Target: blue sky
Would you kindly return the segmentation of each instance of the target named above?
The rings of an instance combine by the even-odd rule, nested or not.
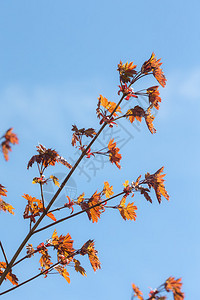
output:
[[[80,127],[88,127],[99,128],[95,113],[98,95],[102,94],[111,101],[117,101],[118,80],[117,65],[121,61],[134,61],[139,67],[154,51],[157,57],[162,59],[164,71],[168,81],[165,89],[160,88],[162,103],[154,123],[157,130],[156,135],[151,135],[144,124],[135,128],[126,121],[120,123],[118,133],[110,132],[111,136],[120,134],[126,142],[121,149],[122,157],[122,168],[120,172],[114,165],[96,163],[98,168],[96,174],[85,165],[88,175],[80,175],[78,169],[72,178],[77,195],[83,192],[89,196],[102,187],[105,180],[109,181],[116,193],[120,191],[125,180],[135,180],[139,174],[152,173],[165,165],[167,191],[170,195],[170,201],[163,200],[160,206],[154,198],[153,206],[136,196],[135,200],[138,210],[136,222],[124,222],[117,211],[107,211],[97,224],[91,224],[85,215],[55,227],[60,235],[70,233],[75,242],[75,246],[79,247],[90,238],[95,240],[102,266],[101,270],[93,273],[87,260],[82,260],[87,272],[87,278],[77,275],[74,270],[69,268],[71,280],[70,286],[60,275],[52,275],[45,279],[41,278],[4,296],[5,299],[35,299],[36,297],[53,299],[57,296],[75,300],[84,299],[130,299],[132,281],[147,293],[149,287],[156,288],[169,276],[182,277],[186,299],[196,299],[198,291],[200,241],[199,240],[199,196],[198,192],[199,178],[199,116],[200,50],[199,1],[128,1],[50,1],[0,1],[0,71],[1,135],[11,126],[18,135],[20,141],[19,145],[14,147],[7,164],[1,156],[0,182],[8,189],[8,200],[15,208],[15,216],[1,213],[1,239],[10,258],[28,230],[28,224],[23,218],[25,202],[21,196],[26,193],[39,198],[39,188],[31,183],[37,172],[35,166],[27,172],[26,165],[31,156],[35,154],[35,146],[40,143],[53,148],[69,160],[77,157],[71,145],[71,128],[73,123]],[[15,269],[15,272],[22,281],[37,273],[39,257],[31,259]],[[54,229],[50,229],[33,238],[32,243],[36,245],[50,237]],[[157,84],[153,77],[138,84],[138,88],[145,88]],[[63,166],[50,169],[49,174],[67,172]],[[99,141],[104,143],[106,138],[102,136]],[[6,282],[5,288],[11,286]]]

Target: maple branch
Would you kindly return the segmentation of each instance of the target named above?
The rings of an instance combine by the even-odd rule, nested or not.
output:
[[[23,285],[33,280],[42,275],[46,273],[51,269],[53,268],[60,263],[60,261],[56,263],[47,269],[41,272],[25,281],[21,283],[16,286],[9,289],[5,291],[0,293],[0,296],[5,294],[11,291],[16,289],[17,288],[18,288]]]
[[[41,222],[46,215],[50,208],[53,204],[68,181],[76,169],[83,158],[96,140],[107,124],[105,121],[104,123],[86,148],[82,153],[68,174],[63,181],[59,188],[54,195],[46,208],[46,209],[39,218],[35,224],[24,239],[14,255],[7,267],[3,273],[0,278],[0,286],[4,280],[6,276],[10,271],[15,261],[28,241],[34,233],[34,232]],[[114,114],[116,110],[121,103],[125,96],[126,95],[122,95],[122,96],[115,108],[110,115],[111,118],[113,114]]]
[[[4,257],[6,262],[6,265],[8,265],[8,261],[6,256],[1,240],[0,242],[0,246]]]
[[[124,190],[123,192],[116,194],[118,195],[113,196],[108,199],[102,201],[90,207],[78,212],[61,219],[54,222],[55,223],[50,223],[50,224],[43,227],[33,232],[33,234],[37,233],[46,229],[50,227],[54,226],[54,225],[69,219],[83,213],[88,211],[91,210],[91,209],[101,205],[102,204],[108,201],[112,200],[112,199],[124,194],[125,194]]]

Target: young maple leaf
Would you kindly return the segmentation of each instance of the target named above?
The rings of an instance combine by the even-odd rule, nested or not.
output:
[[[125,207],[126,197],[123,197],[118,206],[118,209],[121,215],[124,220],[134,220],[135,222],[136,218],[136,212],[134,212],[138,209],[137,208],[134,204],[134,202],[126,204],[128,205],[126,206]]]
[[[101,95],[100,96],[98,99],[97,112],[98,119],[99,118],[103,115],[100,112],[100,105],[104,107],[108,112],[112,113],[116,107],[116,103],[114,102],[109,101],[104,97]],[[121,114],[121,110],[120,106],[118,106],[113,115],[113,116],[117,116],[117,112],[120,112]]]
[[[51,257],[48,253],[48,249],[45,247],[44,247],[38,252],[42,254],[41,258],[40,258],[39,262],[42,268],[42,270],[47,269],[53,264],[50,259],[51,259]]]
[[[29,258],[32,256],[34,256],[35,251],[32,245],[32,244],[27,243],[29,244],[26,246],[27,252],[26,252]]]
[[[0,194],[1,196],[5,196],[6,198],[7,195],[7,193],[6,195],[7,191],[4,186],[0,184]]]
[[[149,103],[153,105],[158,111],[159,108],[159,102],[161,102],[160,94],[158,90],[159,87],[157,86],[153,86],[147,89],[147,93],[149,96]]]
[[[59,181],[57,177],[53,175],[50,176],[50,177],[53,181],[56,186],[60,187],[60,185]]]
[[[121,154],[118,153],[120,149],[116,147],[116,143],[114,142],[114,138],[110,140],[108,146],[109,152],[108,150],[109,156],[109,161],[110,159],[111,163],[115,163],[118,168],[120,169],[121,167],[119,164],[120,161],[122,157]]]
[[[30,166],[31,168],[32,166],[36,161],[39,165],[40,164],[45,168],[49,166],[50,165],[54,166],[56,162],[64,165],[71,169],[72,167],[67,161],[54,150],[50,149],[48,149],[44,146],[40,144],[36,147],[39,154],[38,155],[34,155],[29,161],[27,167],[28,170]]]
[[[14,211],[12,210],[14,210],[13,206],[8,203],[7,203],[0,198],[0,211],[3,210],[1,211],[12,213],[10,214],[14,215]]]
[[[119,86],[120,90],[119,89],[118,94],[119,96],[121,92],[123,95],[125,100],[129,100],[131,97],[138,98],[138,97],[134,92],[133,88],[132,87],[128,87],[126,83],[125,84],[121,84],[121,86]]]
[[[150,193],[150,190],[146,188],[140,187],[139,190],[142,196],[143,194],[144,196],[148,202],[152,203],[152,200],[148,193],[149,191]]]
[[[151,107],[149,107],[146,112],[145,115],[145,119],[147,126],[149,130],[152,134],[157,132],[156,131],[156,130],[153,125],[153,122],[155,118],[151,113]]]
[[[119,65],[118,63],[118,67],[117,71],[119,71],[120,77],[120,81],[124,82],[122,83],[130,82],[131,78],[132,80],[133,75],[137,74],[137,71],[133,69],[137,68],[136,67],[136,65],[133,65],[133,62],[128,63],[128,62],[124,64],[120,61]]]
[[[85,270],[80,264],[79,260],[73,259],[74,265],[76,272],[79,272],[81,275],[86,276],[86,271]]]
[[[8,279],[12,284],[17,286],[18,284],[18,279],[16,275],[11,272],[13,271],[10,271],[6,276],[5,280],[7,280]],[[6,268],[7,268],[7,264],[4,262],[0,262],[0,278],[1,276]]]
[[[25,208],[24,215],[23,214],[24,219],[26,219],[30,218],[33,223],[35,223],[35,217],[40,215],[40,213],[44,211],[44,209],[42,201],[31,196],[27,194],[23,194],[25,195],[21,197],[25,198],[28,202],[28,203]],[[55,216],[51,213],[47,213],[47,216],[53,220],[53,221],[57,221],[56,220]]]
[[[162,178],[167,174],[160,174],[163,172],[164,168],[165,167],[161,167],[158,171],[151,175],[152,174],[148,174],[150,173],[145,174],[145,179],[144,183],[148,184],[148,185],[150,189],[151,187],[155,190],[156,196],[158,200],[159,203],[161,203],[161,195],[165,197],[168,201],[169,200],[169,196],[166,190],[165,191],[164,181],[166,181]]]
[[[77,199],[77,204],[79,204],[83,202],[84,200],[85,193],[82,193]]]
[[[184,298],[184,294],[185,293],[181,292],[182,285],[181,280],[181,278],[177,279],[177,281],[174,277],[170,277],[166,280],[165,284],[165,288],[167,292],[172,291],[173,293],[174,299],[177,300],[183,300]]]
[[[67,268],[62,267],[64,266],[58,265],[56,266],[54,266],[54,268],[57,272],[58,270],[58,273],[64,277],[69,284],[70,282],[69,274],[66,269]]]
[[[159,67],[163,64],[161,63],[160,62],[161,59],[159,59],[157,60],[154,53],[153,52],[149,60],[145,61],[146,62],[142,65],[141,72],[141,73],[146,74],[150,73],[148,72],[153,72],[153,74],[156,79],[162,87],[165,87],[166,83],[166,79],[161,68]]]
[[[75,249],[73,247],[73,241],[69,233],[65,236],[61,235],[58,237],[56,230],[55,230],[52,236],[52,244],[57,251],[57,255],[59,260],[62,260],[63,265],[64,264],[68,263],[72,260],[74,253]]]
[[[5,212],[6,212],[6,211],[14,215],[14,211],[12,210],[14,210],[13,206],[5,202],[1,197],[2,196],[6,197],[7,196],[6,192],[7,194],[7,191],[4,186],[0,184],[0,212],[1,210]]]
[[[110,186],[108,182],[106,180],[104,183],[104,187],[102,193],[103,191],[103,194],[107,197],[105,198],[109,198],[114,194],[113,190],[113,186]]]
[[[9,128],[11,129],[8,129],[2,138],[4,138],[3,142],[1,143],[2,151],[4,155],[5,160],[8,161],[9,157],[8,156],[9,151],[12,151],[11,146],[11,144],[18,144],[19,140],[18,141],[17,135],[12,132],[13,128]]]
[[[99,251],[95,250],[94,245],[94,241],[92,240],[88,240],[82,247],[80,251],[80,254],[84,256],[86,254],[88,254],[89,259],[92,267],[95,272],[96,270],[101,268],[101,266],[98,256],[97,257],[98,252]]]
[[[143,296],[143,294],[135,284],[132,284],[132,288],[134,292],[134,297],[136,297],[140,300],[143,300],[142,294]]]
[[[86,137],[90,137],[93,138],[96,133],[94,129],[92,128],[84,129],[86,128],[78,129],[76,125],[72,125],[72,131],[74,131],[72,138],[72,146],[76,146],[76,144],[78,141],[81,147],[82,145],[82,138],[85,134]]]
[[[86,212],[90,221],[91,219],[93,223],[95,222],[97,223],[101,215],[101,213],[105,211],[105,209],[103,205],[101,204],[95,207],[91,208],[91,207],[100,203],[101,199],[101,193],[97,193],[97,191],[96,191],[87,202],[81,202],[80,205],[83,211],[84,210],[88,209],[87,210]]]
[[[137,119],[140,123],[142,119],[142,117],[146,116],[145,115],[145,112],[143,108],[139,106],[135,106],[134,108],[128,110],[126,114],[126,118],[130,118],[129,119],[132,124],[136,117],[136,121]]]

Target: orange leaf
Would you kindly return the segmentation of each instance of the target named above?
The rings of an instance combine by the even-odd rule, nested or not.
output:
[[[144,109],[139,106],[135,106],[134,108],[128,110],[126,114],[126,118],[130,118],[129,119],[132,124],[136,117],[136,121],[137,119],[140,123],[142,119],[142,117],[146,116],[145,115],[145,113]]]
[[[7,279],[14,285],[18,285],[18,279],[16,275],[11,272],[13,271],[10,271],[6,276],[5,280]],[[3,269],[2,271],[3,268],[5,270],[7,266],[5,262],[0,262],[0,277],[3,273]]]
[[[114,193],[113,190],[113,186],[110,186],[108,182],[106,182],[108,181],[104,182],[103,194],[105,194],[106,198],[110,198]]]
[[[51,212],[46,215],[54,221],[58,221],[57,220],[53,214],[53,212],[52,214]]]
[[[13,215],[14,215],[14,211],[12,210],[14,210],[13,206],[7,203],[1,199],[1,196],[0,199],[0,212],[2,209],[5,213],[6,211],[12,214]]]
[[[8,161],[9,157],[8,156],[9,151],[12,151],[10,143],[11,144],[18,144],[18,139],[16,135],[17,134],[12,133],[13,128],[9,128],[11,129],[8,129],[4,136],[1,138],[4,138],[3,142],[1,143],[2,151],[4,155],[5,160]]]
[[[108,146],[109,152],[108,150],[109,156],[109,160],[110,158],[111,163],[115,163],[118,168],[120,169],[121,167],[119,164],[120,161],[122,157],[121,154],[118,153],[120,149],[116,147],[116,143],[114,142],[114,138],[110,140]]]
[[[44,146],[40,144],[36,147],[39,154],[38,155],[34,155],[29,161],[27,167],[28,170],[30,166],[31,168],[32,166],[36,161],[38,164],[42,164],[45,168],[51,165],[52,166],[54,166],[56,162],[64,165],[71,169],[72,167],[67,161],[54,150],[50,149],[50,148],[48,149]]]
[[[6,196],[7,191],[4,186],[0,184],[0,195],[5,196],[6,198],[7,194]]]
[[[97,257],[98,252],[99,251],[95,250],[94,245],[94,241],[92,240],[88,240],[82,247],[80,251],[80,254],[83,255],[88,254],[89,259],[92,267],[95,272],[96,270],[101,268],[101,266],[98,256]]]
[[[167,292],[172,291],[174,296],[174,299],[177,300],[183,300],[184,298],[184,294],[185,293],[181,292],[182,285],[181,280],[181,278],[177,279],[177,281],[174,277],[170,277],[166,280],[165,284],[165,288]]]
[[[44,211],[43,205],[42,201],[38,199],[27,194],[23,194],[25,195],[21,197],[26,198],[24,199],[28,200],[28,203],[25,208],[24,215],[24,219],[30,218],[33,222],[34,224],[35,222],[35,217],[40,215],[40,213]],[[55,216],[51,213],[48,213],[47,216],[53,220],[56,221],[56,220]]]
[[[75,250],[73,247],[73,241],[69,233],[65,236],[61,235],[58,237],[56,230],[55,230],[52,236],[52,243],[54,247],[57,251],[57,255],[59,260],[60,260],[65,264],[71,261]]]
[[[147,93],[149,96],[149,103],[153,105],[158,111],[159,108],[159,102],[161,102],[161,100],[160,95],[158,90],[158,86],[153,86],[147,89]]]
[[[155,77],[162,87],[165,87],[166,83],[166,79],[161,68],[159,67],[163,64],[161,63],[160,62],[161,59],[159,59],[157,60],[154,53],[153,52],[149,60],[144,63],[141,69],[141,72],[144,74],[148,74],[149,72],[153,72],[154,77]]]
[[[74,263],[75,270],[81,274],[81,275],[86,276],[86,271],[85,270],[80,264],[79,260],[73,259]]]
[[[78,204],[82,203],[84,200],[84,198],[85,194],[83,193],[78,197],[77,202]]]
[[[43,270],[43,268],[47,269],[53,264],[50,259],[51,257],[48,253],[48,252],[47,248],[43,248],[45,249],[42,249],[38,252],[42,254],[41,258],[40,258],[39,262],[42,268]]]
[[[121,215],[124,220],[134,220],[135,222],[136,218],[136,213],[134,212],[138,209],[136,208],[138,207],[134,206],[134,202],[132,203],[128,203],[126,207],[125,205],[126,197],[123,197],[118,207],[118,209]]]
[[[93,206],[94,205],[99,204],[101,199],[100,197],[100,193],[97,193],[97,190],[91,197],[88,201],[89,202],[82,202],[81,205],[82,210],[89,209],[86,212],[90,221],[91,219],[93,223],[95,222],[97,223],[99,219],[102,212],[106,210],[104,208],[101,204],[95,207],[91,208],[89,208]]]
[[[7,197],[7,191],[4,186],[0,184],[0,212],[2,209],[5,213],[6,211],[14,215],[13,209],[14,210],[13,206],[9,204],[4,201],[3,200],[1,197],[2,196]]]
[[[151,113],[151,107],[149,107],[146,112],[145,115],[145,120],[149,130],[152,134],[157,132],[156,131],[156,130],[153,125],[153,122],[155,118]]]
[[[59,181],[57,177],[52,175],[50,177],[53,181],[56,186],[60,187]]]
[[[134,293],[134,298],[136,296],[139,300],[143,300],[142,294],[143,296],[143,294],[135,284],[132,284],[132,286]]]
[[[152,187],[154,189],[159,203],[161,203],[161,195],[165,197],[168,201],[169,200],[169,196],[166,190],[165,191],[164,181],[166,181],[162,178],[167,174],[160,174],[163,172],[164,168],[165,167],[163,167],[158,170],[158,171],[151,175],[152,174],[148,174],[150,173],[145,174],[145,183],[147,183],[150,189]]]
[[[106,110],[108,110],[111,114],[113,111],[116,107],[116,103],[114,102],[109,101],[104,97],[101,95],[100,96],[98,99],[99,100],[98,107],[99,108],[101,104]],[[113,115],[113,116],[117,116],[117,112],[120,112],[121,114],[121,110],[120,105],[116,110],[114,114]]]
[[[136,65],[133,65],[133,62],[128,63],[128,62],[124,64],[120,61],[120,63],[118,65],[118,69],[117,69],[119,72],[120,76],[120,80],[125,83],[125,82],[129,82],[133,76],[133,75],[137,73],[134,69],[136,68]]]
[[[68,283],[70,283],[69,273],[67,271],[63,266],[59,265],[57,266],[55,266],[54,269],[58,271],[60,275],[61,275],[65,278]]]

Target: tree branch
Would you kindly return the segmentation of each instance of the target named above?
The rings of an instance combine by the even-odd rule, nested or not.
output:
[[[46,229],[55,225],[71,218],[81,214],[90,210],[93,208],[94,208],[101,205],[102,204],[108,201],[112,200],[112,199],[124,194],[125,194],[124,190],[123,192],[119,193],[116,195],[100,202],[88,208],[73,214],[61,219],[54,222],[39,229],[33,232],[33,234],[35,234]]]

